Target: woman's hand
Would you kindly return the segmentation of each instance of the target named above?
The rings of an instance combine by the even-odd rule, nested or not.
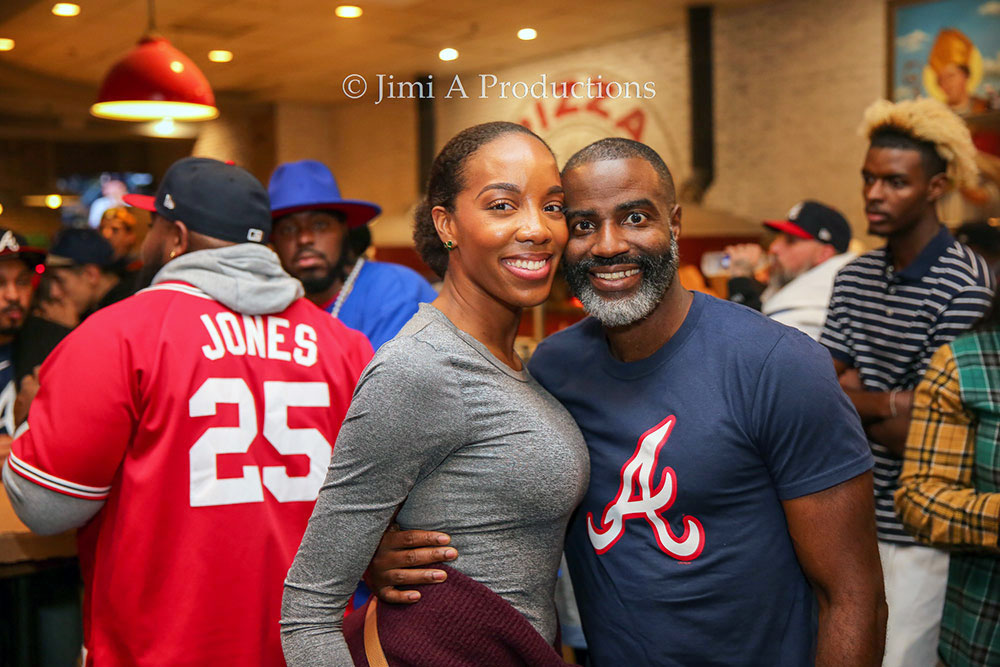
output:
[[[447,579],[444,570],[430,569],[418,569],[422,566],[454,560],[458,556],[457,549],[443,546],[450,544],[450,537],[444,533],[420,530],[400,531],[397,525],[392,524],[385,532],[365,575],[365,581],[381,602],[400,604],[410,604],[420,600],[420,593],[415,590],[398,590],[397,586],[440,583]]]

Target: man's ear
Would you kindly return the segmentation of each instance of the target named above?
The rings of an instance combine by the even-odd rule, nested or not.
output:
[[[682,223],[681,225],[682,212],[681,205],[675,204],[671,210],[670,215],[670,223],[674,236],[679,239],[681,233]]]
[[[189,231],[185,223],[179,220],[173,222],[172,228],[168,240],[169,253],[171,257],[177,256],[183,254],[189,250],[190,242]]]
[[[927,198],[929,202],[936,202],[950,189],[950,182],[947,176],[943,171],[931,177],[928,186],[928,194]]]
[[[86,264],[81,267],[83,275],[87,283],[95,286],[99,281],[101,274],[101,269],[95,264]]]

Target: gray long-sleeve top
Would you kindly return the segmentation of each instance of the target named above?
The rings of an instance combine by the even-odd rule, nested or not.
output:
[[[330,468],[299,551],[286,579],[282,611],[282,643],[288,665],[352,665],[341,627],[344,608],[396,509],[402,504],[397,520],[404,529],[418,528],[448,532],[460,555],[453,566],[493,590],[524,615],[548,642],[554,640],[557,623],[553,595],[567,521],[584,493],[590,472],[585,442],[568,412],[526,372],[511,370],[472,337],[456,328],[438,309],[424,303],[399,335],[380,349],[361,378],[335,446]]]

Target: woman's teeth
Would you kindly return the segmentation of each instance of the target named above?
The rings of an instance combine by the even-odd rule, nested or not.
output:
[[[515,259],[511,260],[503,260],[508,264],[514,267],[529,270],[538,270],[544,267],[547,261],[548,260],[528,260]]]

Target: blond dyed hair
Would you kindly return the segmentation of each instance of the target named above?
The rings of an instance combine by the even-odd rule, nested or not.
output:
[[[941,102],[927,97],[895,103],[880,99],[865,110],[859,133],[870,140],[875,132],[882,129],[894,129],[915,139],[933,144],[937,153],[946,163],[946,175],[955,186],[961,188],[977,187],[979,180],[979,172],[976,161],[976,150],[968,128],[964,121]]]

